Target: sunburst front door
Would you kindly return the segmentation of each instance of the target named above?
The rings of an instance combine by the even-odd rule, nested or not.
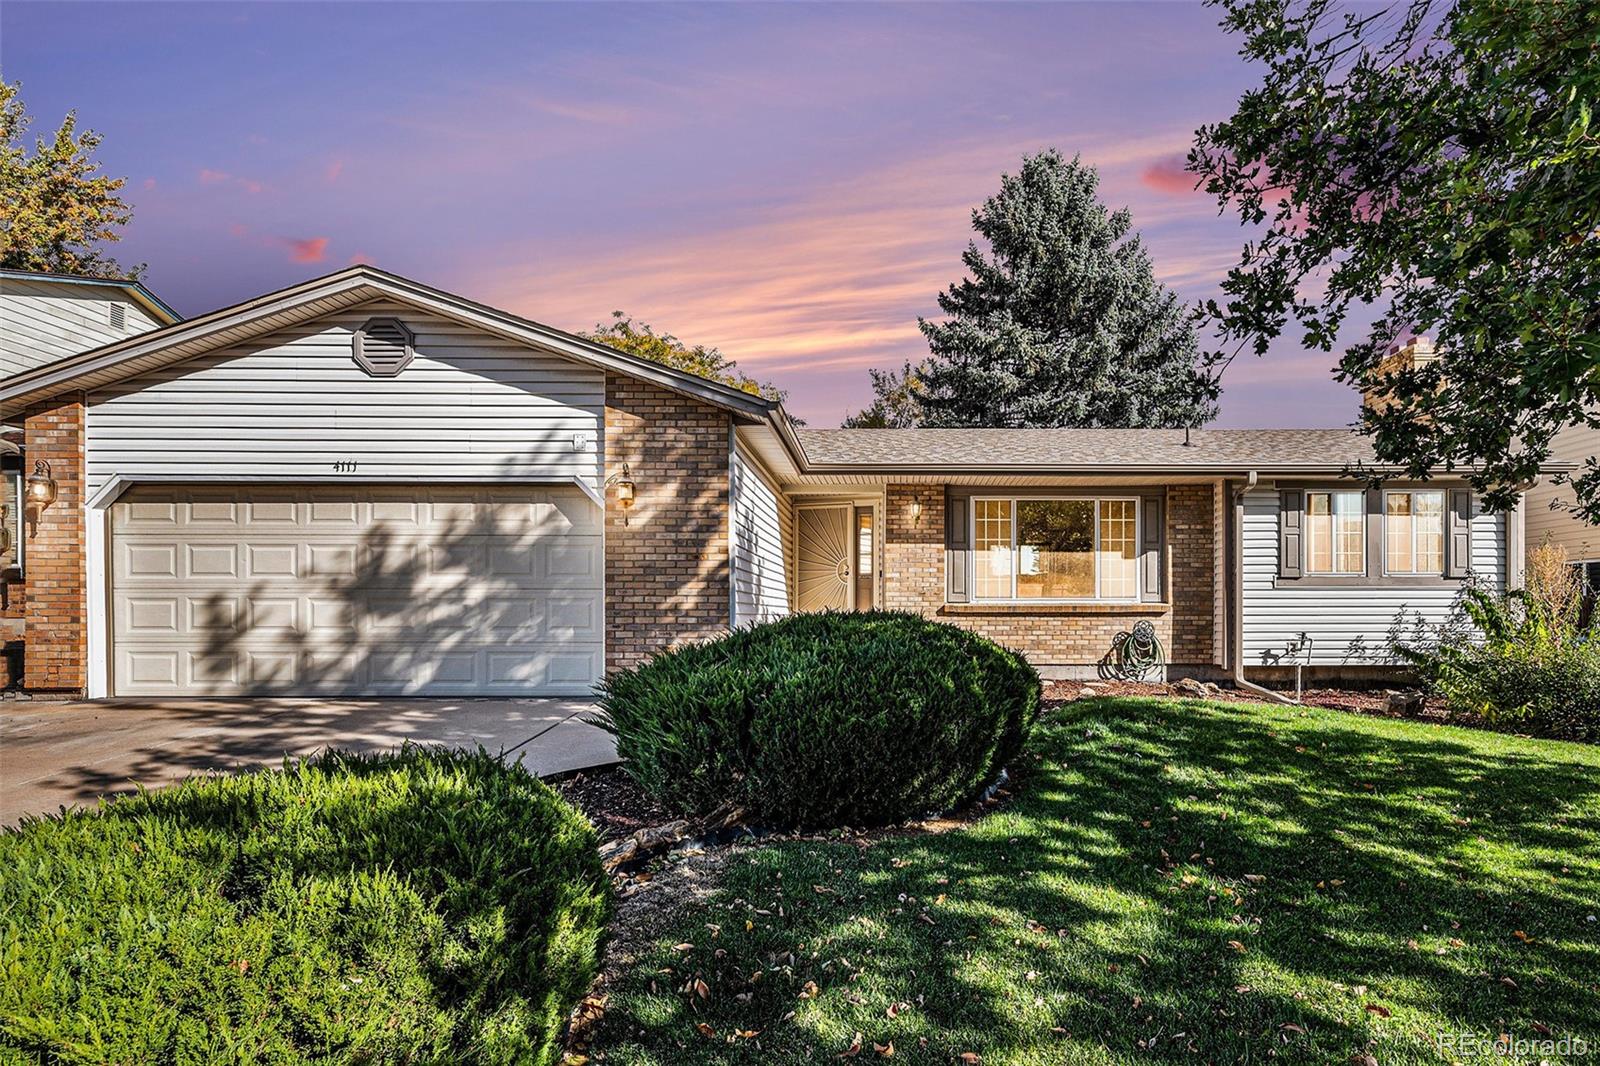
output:
[[[840,610],[852,608],[855,603],[855,549],[852,537],[853,508],[849,505],[804,507],[798,509],[797,604],[800,611]]]

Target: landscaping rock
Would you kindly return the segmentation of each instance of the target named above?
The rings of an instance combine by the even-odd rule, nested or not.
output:
[[[1193,678],[1183,678],[1172,684],[1172,688],[1177,694],[1196,698],[1206,698],[1215,692],[1214,686],[1209,690],[1205,684]]]
[[[1413,690],[1389,692],[1387,704],[1390,711],[1402,714],[1417,714],[1423,710],[1424,702],[1424,696],[1421,692]]]
[[[619,866],[640,857],[664,850],[684,838],[689,831],[689,823],[685,819],[638,830],[629,837],[603,845],[599,850],[602,866],[610,872]]]
[[[1075,698],[1080,700],[1097,698],[1100,694],[1099,691],[1091,687],[1085,686],[1077,694]]]

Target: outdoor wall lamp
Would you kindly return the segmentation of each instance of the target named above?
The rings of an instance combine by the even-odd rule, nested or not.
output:
[[[12,536],[9,523],[9,505],[0,505],[0,556],[6,555],[12,549]]]
[[[913,499],[910,504],[910,512],[913,524],[919,524],[921,518],[923,507],[920,499]]]
[[[50,464],[45,459],[37,459],[33,471],[26,480],[25,493],[26,504],[37,512],[41,511],[57,499],[57,484],[52,475]]]
[[[631,477],[630,465],[624,463],[620,471],[612,475],[606,479],[606,486],[615,485],[617,492],[617,499],[623,510],[623,524],[628,525],[628,513],[635,501],[635,484]]]

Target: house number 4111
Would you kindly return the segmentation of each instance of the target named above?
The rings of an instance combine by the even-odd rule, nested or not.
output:
[[[335,472],[352,472],[356,471],[358,464],[356,460],[338,460],[333,463],[333,468]]]

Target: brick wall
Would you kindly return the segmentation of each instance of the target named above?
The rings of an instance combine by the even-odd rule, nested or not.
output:
[[[1209,665],[1219,661],[1220,644],[1215,633],[1216,611],[1216,571],[1218,554],[1215,550],[1215,492],[1211,485],[1170,486],[1166,499],[1166,537],[1169,548],[1169,574],[1173,618],[1169,660],[1176,664]]]
[[[86,586],[83,514],[84,442],[85,409],[80,394],[28,412],[25,417],[25,460],[29,473],[37,460],[48,460],[58,489],[56,501],[24,525],[26,592],[23,612],[25,629],[24,676],[29,690],[82,692],[86,684]]]
[[[1167,492],[1167,560],[1171,605],[945,605],[944,490],[938,485],[891,485],[887,488],[884,551],[884,605],[890,609],[915,611],[968,628],[1024,653],[1037,667],[1092,667],[1107,653],[1115,636],[1142,620],[1150,620],[1167,651],[1168,661],[1179,666],[1204,667],[1211,666],[1215,647],[1213,630],[1215,557],[1213,547],[1211,486],[1176,486]],[[920,519],[912,520],[912,501],[922,503]]]
[[[606,649],[608,670],[629,666],[668,646],[718,635],[730,626],[730,570],[728,528],[730,418],[725,412],[635,379],[606,375],[605,454],[607,476],[615,474],[627,463],[637,490],[634,506],[624,513],[613,487],[606,490]]]

